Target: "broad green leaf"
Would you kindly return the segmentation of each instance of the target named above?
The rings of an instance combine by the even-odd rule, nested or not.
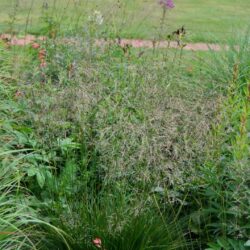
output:
[[[43,187],[45,183],[45,177],[41,172],[37,172],[36,176],[37,180],[38,183],[41,188],[43,188]]]
[[[37,169],[33,167],[29,167],[27,171],[28,176],[31,177],[36,175],[37,173]]]
[[[250,240],[246,241],[248,242],[245,242],[244,246],[246,247],[250,247]]]
[[[210,247],[205,250],[221,250],[221,247],[216,243],[210,243],[207,245]]]

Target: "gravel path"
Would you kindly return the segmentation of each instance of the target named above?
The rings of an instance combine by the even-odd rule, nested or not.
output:
[[[173,41],[160,41],[154,42],[150,40],[130,39],[117,39],[116,41],[120,46],[124,47],[129,45],[135,48],[180,48],[180,47],[177,42]],[[46,40],[46,37],[42,36],[37,37],[32,35],[26,35],[25,37],[19,38],[12,36],[8,34],[0,34],[0,40],[6,41],[9,45],[25,46],[26,45],[33,44],[36,42],[42,41]],[[211,50],[218,51],[222,49],[222,46],[218,44],[195,43],[194,43],[187,43],[183,48],[184,50],[195,51],[206,51]],[[96,40],[96,44],[100,46],[104,44],[108,43],[108,41],[100,40]],[[66,37],[65,42],[74,42],[73,38],[67,39]]]

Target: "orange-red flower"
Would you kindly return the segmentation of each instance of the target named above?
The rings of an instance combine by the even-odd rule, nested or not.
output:
[[[45,59],[46,54],[46,50],[45,49],[41,49],[40,51],[39,49],[39,53],[38,56],[39,60]]]
[[[32,46],[32,48],[36,49],[40,48],[40,44],[36,43],[33,43]]]
[[[40,49],[38,54],[38,58],[40,62],[40,67],[42,68],[46,67],[47,63],[46,65],[46,59],[45,61],[46,55],[46,50],[44,49]]]

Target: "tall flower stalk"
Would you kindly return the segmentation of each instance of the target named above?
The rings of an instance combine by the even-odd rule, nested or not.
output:
[[[171,9],[175,7],[173,0],[160,0],[159,3],[162,6],[163,12],[160,25],[160,29],[159,38],[161,38],[162,33],[166,17],[166,13],[168,9]]]

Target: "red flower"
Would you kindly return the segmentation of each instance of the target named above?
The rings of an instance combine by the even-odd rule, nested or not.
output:
[[[22,92],[18,90],[17,90],[15,94],[16,99],[17,98],[22,96]]]
[[[102,246],[101,247],[102,243],[102,242],[100,238],[96,238],[92,241],[93,243],[97,248],[101,248]]]
[[[41,69],[42,68],[45,68],[47,65],[45,61],[42,61],[40,64]]]
[[[41,49],[38,54],[39,61],[40,60],[41,60],[45,59],[46,55],[46,50],[45,49]]]
[[[40,67],[42,68],[46,67],[47,63],[46,65],[46,59],[45,61],[46,55],[46,50],[44,49],[40,49],[38,53],[38,58],[40,62]]]
[[[33,43],[32,46],[32,48],[36,49],[40,48],[40,44],[36,43]]]

